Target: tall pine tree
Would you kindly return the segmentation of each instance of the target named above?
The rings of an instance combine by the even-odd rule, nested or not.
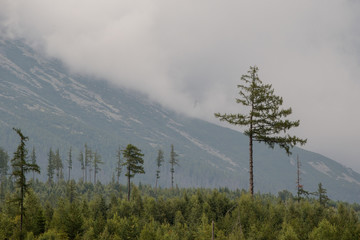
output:
[[[96,184],[96,178],[97,174],[101,169],[99,165],[104,163],[102,162],[101,157],[96,151],[95,151],[93,155],[95,156],[93,156],[93,160],[94,176],[94,184]]]
[[[119,181],[122,170],[122,166],[123,162],[122,164],[121,153],[121,149],[119,145],[116,155],[117,161],[116,170],[117,182],[119,185]]]
[[[172,144],[171,146],[170,159],[169,163],[170,161],[171,166],[170,170],[171,174],[171,188],[173,188],[174,182],[175,165],[179,165],[177,157],[178,157],[178,154],[174,151],[174,147]]]
[[[57,149],[54,157],[54,165],[56,172],[57,181],[59,182],[61,178],[62,180],[63,178],[63,165],[59,150],[60,149]]]
[[[82,151],[81,150],[78,157],[78,161],[80,162],[82,173],[82,181],[86,182],[85,181],[85,166],[84,159],[84,155]]]
[[[20,209],[20,239],[23,239],[24,236],[23,231],[23,220],[25,211],[24,206],[24,201],[25,195],[28,191],[28,185],[26,179],[26,173],[33,171],[40,173],[40,169],[38,165],[27,162],[27,157],[28,151],[26,147],[26,142],[29,138],[23,135],[20,129],[13,128],[14,131],[19,135],[20,139],[20,144],[19,144],[11,162],[12,164],[12,175],[15,179],[15,184],[19,190],[19,194],[15,201],[19,203]]]
[[[142,174],[146,173],[145,172],[143,166],[144,162],[143,158],[144,154],[142,154],[140,149],[139,149],[135,146],[131,144],[128,144],[126,148],[126,149],[123,150],[123,156],[125,160],[126,161],[122,164],[125,166],[127,171],[125,175],[128,179],[128,198],[127,196],[128,201],[130,200],[131,184],[131,178],[133,178],[137,173]]]
[[[72,168],[72,148],[71,145],[68,153],[68,158],[67,162],[68,164],[68,181],[70,181],[71,172]]]
[[[48,181],[50,184],[54,181],[53,180],[55,169],[55,156],[52,150],[52,148],[50,148],[48,155],[48,162],[47,171]]]
[[[160,177],[160,166],[161,168],[163,161],[164,163],[164,154],[162,150],[160,148],[158,151],[158,155],[156,161],[157,165],[156,176],[156,180],[155,189],[157,189],[158,181],[158,180]]]
[[[247,114],[225,114],[215,113],[215,117],[234,125],[246,126],[247,128],[244,132],[245,135],[249,137],[249,170],[250,174],[249,185],[251,196],[254,192],[253,173],[253,141],[262,142],[272,148],[276,145],[286,150],[287,154],[291,154],[290,149],[297,144],[305,145],[307,139],[301,139],[295,136],[291,136],[285,133],[290,129],[299,126],[300,121],[291,121],[285,118],[292,113],[292,108],[284,109],[280,108],[283,103],[283,99],[280,97],[275,95],[271,85],[262,83],[258,76],[258,68],[255,66],[250,68],[247,75],[243,75],[241,78],[243,84],[238,85],[240,98],[236,98],[236,102],[241,104],[247,108]]]

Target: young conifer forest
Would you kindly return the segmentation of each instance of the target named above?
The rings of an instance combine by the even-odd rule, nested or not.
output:
[[[171,188],[154,187],[148,184],[132,184],[131,179],[143,173],[141,149],[129,144],[122,152],[125,159],[123,163],[118,162],[117,173],[121,169],[128,179],[128,183],[119,183],[116,175],[110,183],[103,184],[99,181],[89,179],[96,179],[96,165],[101,163],[100,157],[93,153],[92,161],[95,165],[92,177],[75,180],[70,177],[64,177],[65,165],[56,162],[58,151],[49,154],[50,162],[47,171],[48,181],[40,181],[35,176],[40,170],[36,163],[36,155],[34,150],[29,155],[26,146],[27,137],[23,135],[20,129],[14,129],[20,138],[20,143],[12,158],[0,147],[1,182],[0,195],[0,239],[147,239],[242,239],[274,239],[323,240],[336,239],[351,240],[360,238],[359,205],[333,201],[327,197],[327,193],[320,183],[317,193],[309,193],[301,188],[295,196],[285,189],[276,195],[266,194],[251,194],[244,190],[191,188],[181,189],[176,186]],[[70,175],[72,156],[69,150],[68,169]],[[161,165],[162,155],[160,151],[157,164]],[[153,176],[158,179],[159,171]]]

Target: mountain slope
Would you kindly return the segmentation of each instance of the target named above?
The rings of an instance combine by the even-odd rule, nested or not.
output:
[[[19,142],[11,127],[20,127],[24,134],[30,137],[28,148],[35,147],[42,170],[42,178],[46,177],[47,153],[50,147],[54,149],[59,148],[64,162],[71,145],[74,150],[73,155],[75,160],[85,143],[98,152],[105,163],[99,176],[102,181],[110,181],[116,165],[115,155],[119,144],[123,149],[129,142],[137,146],[145,153],[145,175],[137,176],[135,180],[151,184],[155,184],[155,159],[159,148],[164,149],[166,161],[170,158],[170,144],[174,145],[176,151],[179,155],[180,166],[175,168],[175,181],[179,186],[208,187],[248,188],[248,139],[241,133],[200,120],[186,117],[164,108],[138,93],[108,85],[103,81],[69,73],[59,61],[45,58],[20,41],[0,40],[0,145],[12,153]],[[315,191],[318,183],[322,182],[331,198],[340,200],[355,201],[360,198],[360,175],[336,162],[321,155],[297,148],[293,150],[293,155],[289,157],[280,149],[271,150],[262,144],[256,144],[254,155],[255,191],[274,192],[285,189],[295,192],[296,180],[296,168],[295,159],[298,154],[302,163],[302,182],[306,190]],[[161,170],[160,186],[166,187],[170,186],[169,164],[165,163]],[[74,160],[73,176],[77,179],[81,177],[80,164]],[[123,176],[121,181],[125,181]]]

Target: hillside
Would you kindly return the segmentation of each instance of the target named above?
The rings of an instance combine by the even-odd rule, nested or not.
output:
[[[182,187],[211,187],[248,188],[248,139],[241,133],[200,120],[180,115],[151,101],[141,94],[109,85],[104,81],[70,73],[59,61],[45,57],[20,41],[0,40],[0,145],[11,154],[19,142],[11,127],[21,128],[24,134],[30,137],[28,148],[36,147],[39,164],[42,168],[42,179],[46,177],[47,153],[50,147],[59,150],[64,161],[71,145],[75,159],[86,143],[100,154],[105,163],[99,176],[102,181],[110,181],[115,169],[115,155],[119,144],[123,149],[129,142],[137,146],[145,153],[145,175],[137,176],[134,180],[151,184],[155,184],[155,161],[158,148],[163,149],[168,162],[171,143],[179,155],[180,166],[175,169],[175,182]],[[254,153],[255,191],[275,193],[283,188],[295,193],[296,171],[295,159],[298,153],[302,163],[302,182],[306,190],[315,191],[320,181],[327,190],[330,198],[354,202],[360,198],[360,175],[338,163],[319,154],[295,148],[292,156],[288,157],[284,152],[276,148],[272,150],[261,144],[256,144]],[[170,186],[169,166],[167,162],[161,170],[160,186],[166,187]],[[81,176],[79,163],[75,160],[73,172],[75,180]]]

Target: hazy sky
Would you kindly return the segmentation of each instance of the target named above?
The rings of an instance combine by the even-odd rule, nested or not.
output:
[[[12,38],[22,38],[48,55],[63,60],[72,71],[104,78],[120,86],[138,90],[167,106],[184,113],[217,123],[213,112],[241,112],[241,106],[234,101],[241,75],[246,73],[250,65],[257,65],[260,70],[259,75],[263,82],[272,84],[277,95],[283,96],[285,107],[293,107],[292,119],[301,119],[301,126],[294,131],[297,136],[309,138],[306,149],[320,153],[360,172],[360,120],[360,19],[360,1],[354,0],[274,0],[270,1],[210,0],[182,1],[162,0],[157,1],[117,0],[63,0],[59,1],[37,0],[0,0],[0,35]]]

